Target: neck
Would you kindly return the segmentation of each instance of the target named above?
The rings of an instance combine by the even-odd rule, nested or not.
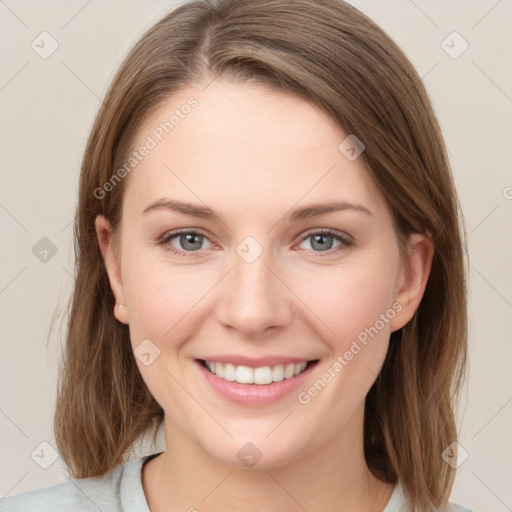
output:
[[[348,512],[356,510],[360,512],[380,512],[385,508],[395,485],[381,482],[369,471],[364,459],[362,429],[363,410],[359,412],[338,436],[326,441],[317,448],[279,467],[241,469],[225,464],[211,456],[177,425],[165,418],[166,451],[143,466],[142,481],[147,500],[152,512],[197,511],[219,512],[229,510],[279,512],[290,510],[322,510],[326,512]]]

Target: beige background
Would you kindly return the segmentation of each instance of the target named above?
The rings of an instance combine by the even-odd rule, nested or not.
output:
[[[0,0],[0,34],[2,53],[0,76],[2,183],[0,190],[0,224],[2,232],[0,278],[1,344],[0,431],[0,495],[10,495],[67,480],[59,458],[45,470],[39,465],[51,462],[52,449],[41,442],[55,446],[52,429],[59,348],[63,331],[55,330],[46,343],[50,321],[56,308],[64,305],[73,285],[72,226],[80,162],[94,115],[120,61],[136,38],[176,2],[130,0],[102,2],[95,0],[52,1]],[[353,0],[354,4],[376,21],[401,45],[423,77],[444,131],[468,228],[471,270],[470,289],[470,376],[459,416],[460,442],[470,456],[460,467],[451,499],[478,511],[504,512],[512,509],[512,450],[510,440],[512,417],[511,341],[512,295],[511,249],[512,191],[511,155],[512,139],[512,0],[435,1],[421,0]],[[48,31],[60,46],[44,60],[30,46],[42,31]],[[42,263],[31,250],[43,236],[51,240],[58,252]],[[442,45],[453,54],[462,48],[463,41],[451,32],[457,31],[470,46],[456,60],[448,55]]]

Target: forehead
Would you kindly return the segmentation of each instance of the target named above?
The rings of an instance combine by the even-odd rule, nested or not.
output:
[[[132,147],[136,150],[151,140],[151,148],[129,176],[125,194],[138,203],[147,202],[166,195],[195,201],[202,200],[227,209],[231,204],[247,211],[252,207],[260,210],[274,204],[289,207],[301,201],[337,200],[342,199],[383,205],[383,201],[361,158],[351,161],[340,151],[339,146],[348,136],[330,117],[317,106],[295,95],[253,84],[236,84],[214,81],[206,89],[192,86],[182,90],[170,97],[144,121],[137,131]]]

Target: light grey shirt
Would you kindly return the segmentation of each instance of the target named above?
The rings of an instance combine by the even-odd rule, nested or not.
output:
[[[11,497],[0,498],[0,512],[150,512],[142,487],[141,470],[144,462],[154,455],[148,455],[135,460],[124,463],[102,476],[79,479],[72,479],[60,484],[19,494]],[[397,484],[391,497],[383,512],[406,512],[410,511],[401,486]],[[471,512],[470,510],[459,505],[451,504],[451,512]]]

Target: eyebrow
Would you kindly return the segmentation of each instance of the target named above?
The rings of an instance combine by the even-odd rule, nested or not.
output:
[[[307,219],[337,211],[352,210],[364,213],[369,216],[374,216],[373,212],[364,206],[359,204],[350,203],[346,201],[335,201],[333,202],[312,204],[289,211],[284,217],[292,221],[297,221]],[[143,214],[156,210],[164,209],[174,211],[191,216],[215,220],[223,222],[222,216],[207,206],[205,206],[179,201],[167,198],[162,198],[152,203],[143,210]]]

